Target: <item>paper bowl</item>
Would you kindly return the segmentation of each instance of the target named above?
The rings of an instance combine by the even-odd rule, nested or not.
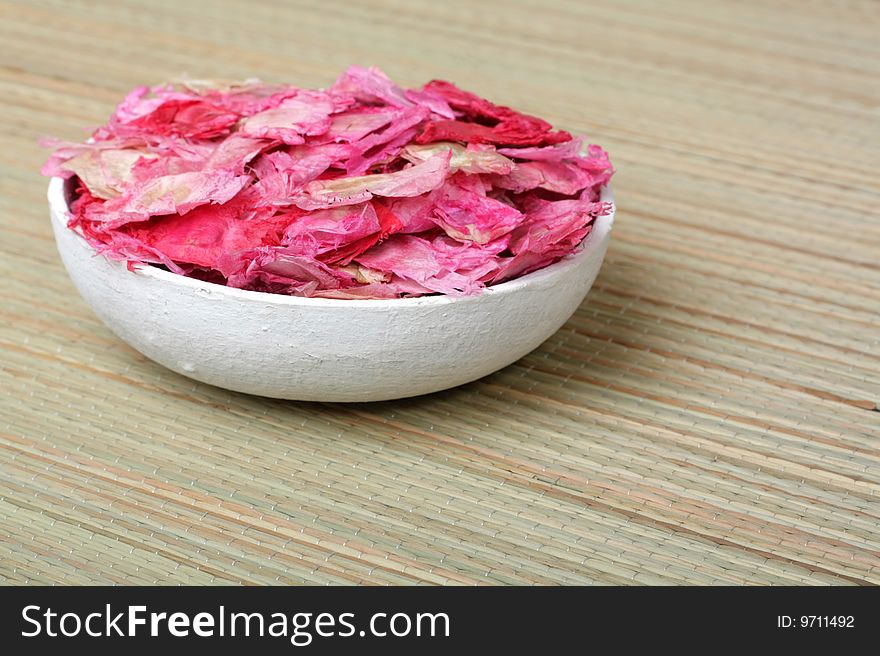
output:
[[[579,251],[541,270],[488,288],[478,295],[462,297],[437,296],[386,300],[344,300],[294,297],[235,289],[178,275],[152,266],[141,265],[130,271],[126,265],[96,254],[90,244],[66,226],[70,189],[61,178],[50,180],[48,195],[53,230],[59,252],[72,281],[89,306],[116,335],[147,357],[184,376],[230,390],[276,398],[316,401],[378,401],[424,394],[470,382],[510,364],[532,351],[561,327],[581,303],[595,279],[606,252],[614,215],[600,216]],[[611,191],[606,187],[601,199],[614,203]]]

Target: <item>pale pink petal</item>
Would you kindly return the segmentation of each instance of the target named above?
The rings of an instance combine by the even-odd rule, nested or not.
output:
[[[497,152],[512,158],[539,161],[559,162],[565,160],[577,158],[581,151],[583,146],[583,137],[578,137],[564,143],[541,147],[505,148],[499,148]]]
[[[335,289],[315,289],[312,294],[313,297],[337,299],[341,300],[386,299],[396,298],[406,293],[396,287],[398,286],[388,282],[379,282],[375,283],[369,283]],[[429,290],[422,289],[419,293],[424,293]]]
[[[73,176],[74,172],[63,165],[67,162],[84,154],[108,150],[133,150],[146,153],[150,152],[145,141],[139,138],[131,138],[121,139],[113,138],[103,141],[84,143],[78,143],[52,138],[43,138],[39,140],[39,145],[44,148],[52,148],[53,152],[40,171],[42,175],[66,178]]]
[[[270,145],[269,141],[247,137],[237,133],[222,141],[210,155],[205,162],[204,166],[208,169],[226,169],[243,174],[245,166],[266,148]]]
[[[190,91],[210,99],[211,102],[243,117],[251,116],[265,110],[277,107],[286,99],[298,95],[302,90],[292,85],[274,84],[264,84],[256,80],[247,80],[243,82],[232,82],[213,80],[196,80],[186,79],[181,82]]]
[[[497,174],[502,175],[510,173],[515,167],[514,163],[491,146],[478,146],[466,147],[460,144],[452,142],[437,142],[430,144],[423,145],[409,144],[403,150],[400,155],[411,162],[421,162],[437,154],[448,150],[452,151],[450,166],[451,171],[461,171],[471,174]]]
[[[399,115],[398,111],[375,107],[363,107],[359,109],[333,114],[326,136],[334,141],[341,142],[352,142],[357,141],[378,130],[388,125]]]
[[[305,194],[295,199],[295,204],[303,209],[310,210],[343,205],[350,205],[363,202],[375,196],[398,197],[407,197],[416,196],[430,191],[440,186],[447,177],[449,170],[450,152],[437,155],[422,163],[388,174],[379,174],[332,180],[316,180],[307,185]]]
[[[123,193],[126,184],[130,183],[133,179],[132,171],[136,163],[143,158],[156,158],[154,154],[134,149],[89,149],[61,164],[61,168],[74,174],[86,185],[95,196],[106,199],[117,197]]]
[[[455,119],[456,115],[447,102],[442,96],[429,90],[419,90],[407,89],[405,92],[405,97],[412,102],[428,109],[433,114],[439,117],[447,119]]]
[[[146,220],[152,216],[170,214],[183,214],[199,206],[209,203],[222,204],[234,197],[250,180],[250,176],[237,176],[228,171],[215,171],[192,172],[160,177],[146,184],[132,188],[124,195],[106,202],[101,208],[92,215],[93,220],[99,220],[111,228],[120,226],[130,222]]]
[[[330,115],[334,109],[331,99],[325,94],[318,92],[303,92],[294,97],[283,100],[278,107],[265,110],[246,119],[239,128],[239,133],[245,136],[259,138],[276,139],[288,144],[302,144],[306,135],[317,135],[326,132],[330,126]]]

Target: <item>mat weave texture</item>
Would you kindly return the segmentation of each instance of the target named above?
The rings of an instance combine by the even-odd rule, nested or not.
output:
[[[344,584],[880,584],[880,127],[880,3],[859,1],[491,2],[247,2],[67,1],[0,3],[0,508],[0,580],[7,583]],[[81,301],[61,266],[51,235],[36,138],[49,134],[80,140],[132,86],[179,77],[245,77],[326,87],[348,63],[377,64],[403,85],[446,77],[489,98],[542,116],[607,148],[617,166],[618,215],[608,258],[588,299],[564,328],[530,356],[478,382],[427,397],[365,405],[298,403],[255,398],[195,383],[148,361],[112,335]]]

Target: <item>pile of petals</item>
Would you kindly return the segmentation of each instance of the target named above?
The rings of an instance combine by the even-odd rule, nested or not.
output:
[[[536,118],[490,102],[444,81],[432,81],[418,89],[401,89],[379,70],[351,67],[326,91],[249,82],[230,84],[189,81],[176,87],[136,88],[85,144],[44,140],[55,151],[42,170],[44,175],[75,179],[69,226],[83,235],[96,250],[118,260],[159,265],[177,273],[238,288],[291,295],[336,298],[396,298],[438,293],[465,295],[545,266],[576,250],[596,218],[611,209],[598,198],[613,171],[606,152]]]

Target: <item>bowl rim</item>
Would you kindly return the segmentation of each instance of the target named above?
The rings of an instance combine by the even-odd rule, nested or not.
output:
[[[368,306],[372,308],[394,308],[412,306],[436,306],[477,301],[489,295],[496,296],[510,294],[536,283],[557,277],[570,268],[576,267],[610,231],[614,221],[616,205],[611,185],[604,185],[600,193],[600,200],[611,204],[611,212],[596,218],[592,229],[576,251],[545,267],[502,283],[486,287],[477,294],[457,296],[443,294],[406,298],[382,299],[340,299],[286,295],[235,288],[197,279],[167,271],[148,264],[137,263],[130,270],[119,262],[115,262],[124,271],[159,281],[194,290],[207,291],[217,296],[276,305],[289,305],[319,307],[341,307]],[[96,256],[100,256],[78,231],[68,229],[65,218],[69,215],[69,207],[65,197],[65,178],[51,177],[47,192],[52,222],[59,228],[70,231]]]

